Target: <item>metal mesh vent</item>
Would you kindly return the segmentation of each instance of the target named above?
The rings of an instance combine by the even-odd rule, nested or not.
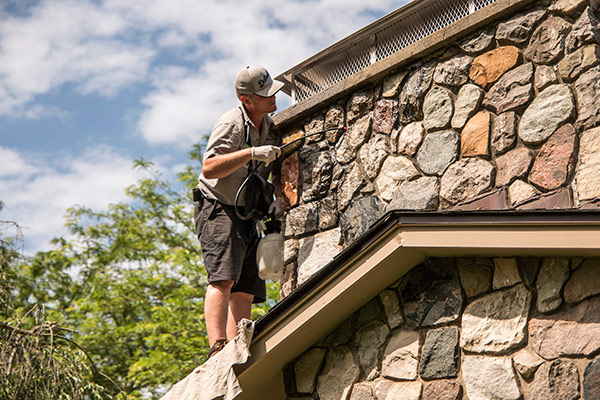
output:
[[[482,8],[495,2],[497,0],[438,0],[423,3],[382,26],[378,27],[365,38],[357,40],[334,52],[313,62],[294,72],[291,78],[292,84],[292,98],[294,103],[301,101],[334,85],[338,82],[376,62],[385,58],[431,34],[442,29]]]

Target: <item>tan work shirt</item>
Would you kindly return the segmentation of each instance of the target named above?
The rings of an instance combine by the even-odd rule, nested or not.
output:
[[[212,129],[203,158],[204,161],[210,156],[230,153],[249,146],[272,145],[281,146],[281,137],[272,130],[273,120],[269,115],[265,115],[260,132],[248,117],[243,106],[239,106],[228,111],[219,118]],[[206,198],[215,199],[224,204],[234,205],[237,192],[248,174],[248,163],[225,178],[206,179],[201,173],[197,185]],[[266,168],[264,163],[259,163],[258,173],[267,180],[270,173],[273,162]],[[243,192],[238,202],[240,206],[245,205],[245,197]],[[249,144],[246,136],[248,136]]]

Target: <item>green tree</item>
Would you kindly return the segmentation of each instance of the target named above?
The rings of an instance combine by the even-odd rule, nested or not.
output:
[[[17,308],[21,313],[33,304],[45,304],[49,319],[74,330],[69,337],[87,351],[98,370],[114,379],[130,399],[158,398],[172,385],[184,377],[205,360],[208,348],[203,311],[206,278],[199,247],[193,227],[191,192],[199,172],[201,148],[197,145],[191,153],[193,164],[180,173],[175,184],[163,179],[150,162],[138,160],[133,164],[148,175],[126,190],[130,202],[110,205],[107,210],[98,212],[82,206],[73,207],[66,212],[70,238],[58,238],[53,241],[55,249],[37,254],[28,262],[20,264],[14,281],[18,283]],[[253,317],[257,318],[278,300],[278,284],[269,284],[269,301],[253,309]],[[116,396],[118,389],[98,373],[92,379]]]

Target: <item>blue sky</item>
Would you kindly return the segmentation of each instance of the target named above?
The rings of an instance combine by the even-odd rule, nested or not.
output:
[[[127,200],[122,190],[140,178],[132,168],[132,160],[142,157],[155,163],[167,177],[172,176],[188,163],[188,150],[208,133],[217,117],[237,103],[232,87],[236,73],[246,65],[261,64],[276,76],[339,40],[400,7],[409,1],[379,0],[236,1],[218,0],[0,0],[0,199],[4,204],[0,220],[17,222],[24,227],[25,253],[49,249],[50,238],[64,235],[64,211],[75,203],[101,211],[109,204]],[[290,105],[290,99],[282,92],[278,97],[279,111]]]

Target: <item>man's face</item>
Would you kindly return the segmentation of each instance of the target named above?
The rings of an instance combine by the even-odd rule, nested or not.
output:
[[[251,107],[251,111],[262,113],[264,114],[274,112],[277,108],[276,103],[276,99],[275,95],[268,97],[263,97],[255,94],[247,95],[249,104],[247,104],[247,107]]]

